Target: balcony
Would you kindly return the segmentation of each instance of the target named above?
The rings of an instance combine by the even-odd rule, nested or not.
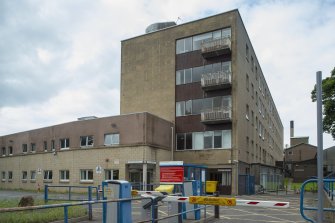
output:
[[[218,72],[213,73],[203,74],[201,78],[201,86],[203,89],[204,90],[211,90],[222,89],[227,88],[231,86],[231,72],[218,71]]]
[[[230,37],[223,37],[225,38],[216,39],[204,42],[201,45],[201,51],[204,58],[219,56],[223,54],[231,52],[231,42]]]
[[[230,122],[232,118],[232,116],[231,107],[222,107],[218,108],[214,108],[214,109],[201,112],[201,122],[205,124],[217,124],[221,123]]]

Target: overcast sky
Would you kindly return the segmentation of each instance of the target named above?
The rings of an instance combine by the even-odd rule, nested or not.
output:
[[[146,27],[152,23],[164,21],[176,21],[179,16],[178,24],[187,22],[238,8],[240,12],[284,126],[284,144],[289,144],[289,120],[295,120],[295,136],[310,136],[310,144],[317,145],[316,126],[316,103],[311,102],[310,93],[315,83],[317,70],[323,71],[323,77],[330,76],[330,71],[335,67],[335,1],[293,1],[205,0],[180,0],[176,1],[168,0],[161,1],[147,0],[59,0],[55,1],[35,0],[0,0],[0,136],[76,120],[78,117],[94,115],[100,117],[119,114],[120,102],[120,40],[143,34]],[[324,149],[335,144],[329,134],[324,134]]]

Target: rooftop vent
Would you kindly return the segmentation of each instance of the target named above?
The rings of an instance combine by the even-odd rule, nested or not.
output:
[[[173,22],[167,22],[155,23],[150,25],[146,28],[145,33],[149,33],[163,29],[168,27],[175,26],[176,24],[176,23],[172,21]]]
[[[87,117],[82,117],[78,118],[78,121],[91,120],[99,118],[95,116],[85,116]]]

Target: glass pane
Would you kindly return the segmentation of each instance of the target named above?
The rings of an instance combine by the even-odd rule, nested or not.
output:
[[[184,150],[185,144],[185,134],[183,133],[178,133],[177,136],[177,150]]]
[[[196,67],[192,68],[192,82],[199,82],[201,80],[201,76],[203,73],[203,68],[202,66],[200,67]]]
[[[191,115],[192,113],[192,101],[190,100],[188,101],[186,101],[185,104],[185,115]]]
[[[217,39],[221,38],[221,30],[216,30],[218,31],[214,31],[213,34],[213,39]]]
[[[194,132],[193,135],[193,148],[196,149],[203,149],[204,147],[203,132]]]
[[[119,178],[119,170],[113,170],[113,178],[114,180],[118,180]]]
[[[220,71],[221,71],[221,63],[216,63],[214,64],[213,65],[212,72],[214,73]]]
[[[212,39],[212,32],[208,33],[207,33],[199,35],[193,37],[193,50],[197,50],[201,49],[201,43],[209,40]]]
[[[226,106],[231,107],[231,96],[224,96],[226,97],[222,97],[222,106]]]
[[[227,29],[223,29],[222,32],[222,37],[231,37],[231,28],[225,28]]]
[[[86,146],[86,136],[82,136],[81,138],[80,136],[81,146]]]
[[[213,100],[213,107],[214,109],[219,108],[223,107],[222,106],[222,102],[223,98],[221,97],[214,97]]]
[[[88,146],[92,146],[93,144],[93,136],[88,136],[88,138],[87,142],[88,140],[87,144]]]
[[[180,70],[176,72],[176,85],[184,84],[184,70]]]
[[[92,170],[88,170],[88,180],[93,180],[93,171]]]
[[[204,148],[213,148],[213,132],[211,131],[207,131],[209,132],[205,132],[204,135]]]
[[[197,100],[193,100],[192,103],[192,114],[199,114],[201,113],[202,105],[202,99],[195,99]]]
[[[179,116],[184,116],[185,114],[185,102],[183,101],[181,102],[176,102],[176,114],[177,118]]]
[[[192,74],[191,73],[192,69],[190,68],[191,69],[186,69],[185,72],[185,84],[193,82],[192,81]]]
[[[224,72],[228,72],[228,74],[231,70],[231,62],[229,61],[230,62],[226,62],[222,63],[222,69]]]
[[[186,149],[192,149],[192,133],[186,133]]]
[[[104,140],[104,145],[110,145],[112,142],[112,135],[110,134],[106,134]]]
[[[182,40],[177,40],[176,47],[176,54],[179,54],[184,52],[184,39],[180,39]]]
[[[203,106],[202,111],[212,110],[213,107],[212,102],[213,104],[213,99],[211,98],[207,98],[203,99]]]
[[[119,136],[121,135],[117,134],[112,134],[112,140],[111,144],[116,145],[120,144],[119,143]]]
[[[193,51],[192,50],[192,37],[188,37],[190,38],[186,38],[185,41],[185,52]]]
[[[222,148],[222,131],[214,131],[214,148]]]
[[[223,144],[222,148],[226,149],[230,149],[231,147],[231,130],[223,130],[222,133],[223,134],[222,141],[222,146]]]
[[[212,64],[208,65],[205,65],[204,68],[203,74],[204,72],[204,74],[211,73],[212,73]]]
[[[65,140],[63,139],[59,141],[61,142],[61,148],[65,148]]]

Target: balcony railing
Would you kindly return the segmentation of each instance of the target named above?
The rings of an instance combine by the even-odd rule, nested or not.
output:
[[[231,107],[221,107],[219,108],[215,108],[211,110],[208,110],[201,112],[201,122],[205,123],[206,124],[214,124],[227,122],[231,121],[232,117]]]
[[[204,42],[201,45],[201,50],[203,57],[208,58],[206,57],[211,57],[218,56],[231,51],[231,42],[230,37],[223,37],[225,38],[216,39]]]
[[[231,86],[231,72],[218,71],[218,72],[213,73],[203,74],[201,78],[201,85],[204,90],[212,90],[226,88]]]

